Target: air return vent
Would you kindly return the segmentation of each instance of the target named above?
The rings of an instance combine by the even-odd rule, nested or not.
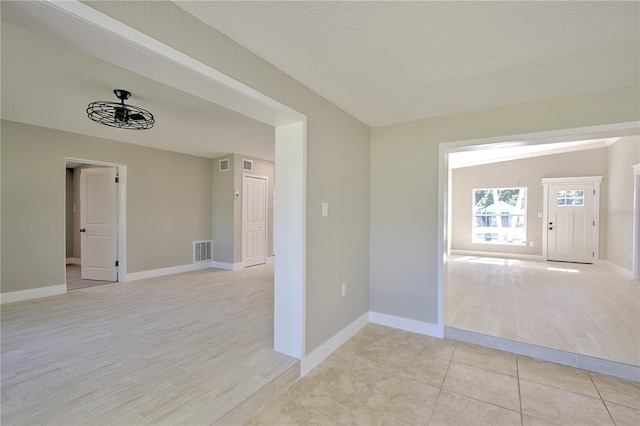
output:
[[[253,162],[254,161],[250,160],[243,159],[243,171],[253,171]]]
[[[193,262],[196,263],[208,261],[212,261],[212,240],[205,240],[201,241],[193,241]]]
[[[229,159],[224,159],[219,161],[219,171],[221,172],[230,170],[229,169]]]

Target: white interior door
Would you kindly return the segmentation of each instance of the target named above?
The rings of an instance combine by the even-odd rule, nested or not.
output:
[[[266,222],[267,178],[248,176],[243,176],[242,217],[243,215],[242,232],[243,236],[242,241],[243,263],[243,267],[266,263]]]
[[[586,263],[594,263],[598,237],[596,213],[598,209],[595,184],[588,183],[549,184],[547,204],[548,211],[547,220],[547,260]]]
[[[80,191],[81,253],[81,278],[94,280],[117,281],[117,198],[116,169],[107,167],[81,169]]]

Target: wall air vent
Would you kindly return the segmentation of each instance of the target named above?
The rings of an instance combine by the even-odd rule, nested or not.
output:
[[[204,240],[200,241],[193,241],[193,263],[197,263],[201,262],[212,261],[212,240]]]
[[[253,170],[253,162],[254,161],[250,160],[243,159],[243,171],[248,171],[252,172]]]
[[[227,171],[231,168],[230,167],[229,159],[224,159],[219,161],[219,171],[222,172]]]

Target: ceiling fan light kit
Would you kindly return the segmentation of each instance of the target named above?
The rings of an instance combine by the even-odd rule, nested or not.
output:
[[[125,105],[124,101],[132,95],[129,91],[122,89],[115,89],[114,93],[121,103],[105,101],[96,101],[89,104],[86,111],[89,119],[95,122],[108,126],[124,129],[139,130],[143,130],[152,128],[155,122],[153,115],[147,110],[131,105]]]

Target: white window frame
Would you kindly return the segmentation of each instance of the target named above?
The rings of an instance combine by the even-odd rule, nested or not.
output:
[[[472,197],[471,201],[472,207],[471,239],[473,244],[485,244],[515,246],[524,246],[528,245],[527,238],[527,187],[497,187],[493,188],[476,188],[472,189]],[[491,240],[476,238],[476,219],[478,215],[476,212],[476,203],[475,199],[477,191],[493,191],[494,204],[498,196],[498,191],[507,190],[512,190],[516,189],[519,190],[518,201],[517,199],[516,206],[524,204],[523,213],[510,214],[506,214],[502,212],[498,213],[483,215],[486,217],[492,217],[496,219],[496,229],[499,235],[502,229],[502,218],[506,216],[511,218],[522,217],[522,222],[523,240],[511,241],[501,239]],[[519,221],[511,219],[511,228],[514,229]]]

